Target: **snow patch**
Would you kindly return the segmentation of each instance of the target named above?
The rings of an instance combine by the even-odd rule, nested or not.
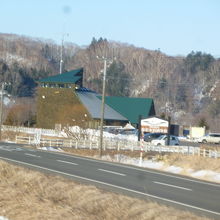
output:
[[[140,158],[133,158],[120,154],[118,154],[113,157],[112,157],[109,155],[103,156],[102,159],[114,162],[118,162],[122,163],[127,164],[144,167],[147,168],[155,169],[159,170],[173,173],[178,174],[184,173],[186,175],[194,177],[194,178],[203,179],[220,183],[220,173],[209,170],[203,170],[195,171],[192,169],[185,169],[181,167],[175,166],[169,166],[163,162],[154,161],[153,159],[151,160],[144,160],[140,161]]]
[[[175,166],[170,166],[164,169],[164,170],[169,172],[176,173],[181,173],[183,170],[183,168]]]
[[[220,182],[220,173],[215,172],[210,170],[201,170],[191,173],[191,176],[197,178],[205,178],[209,180],[213,180],[217,182]]]
[[[7,220],[9,219],[3,216],[0,216],[0,220]]]
[[[196,177],[202,177],[206,175],[207,175],[207,170],[200,170],[198,171],[197,171],[191,174],[191,176]]]
[[[54,147],[41,147],[43,148],[39,148],[42,150],[53,151],[60,151],[58,152],[64,151],[62,149]]]

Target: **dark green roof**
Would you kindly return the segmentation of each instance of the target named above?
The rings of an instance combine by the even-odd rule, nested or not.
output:
[[[105,103],[122,115],[126,118],[133,124],[137,124],[139,120],[139,115],[141,115],[143,119],[144,118],[155,115],[155,112],[153,99],[149,98],[143,98],[123,97],[105,97]],[[101,96],[98,97],[101,99]]]
[[[81,79],[82,79],[83,69],[84,68],[79,68],[81,69],[78,69],[67,72],[60,74],[59,74],[45,78],[44,78],[40,80],[39,81],[39,82],[44,83],[69,83],[74,84]]]

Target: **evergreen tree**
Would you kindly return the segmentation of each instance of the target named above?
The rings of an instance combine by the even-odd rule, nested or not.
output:
[[[212,117],[214,118],[218,116],[219,114],[220,116],[220,100],[216,100],[216,101],[212,103],[209,107],[209,111]]]
[[[200,127],[206,127],[207,131],[209,128],[208,124],[205,118],[203,117],[204,118],[200,118],[198,125]]]
[[[160,79],[159,79],[157,87],[158,89],[163,90],[167,87],[167,83],[168,84],[166,79],[163,77]]]
[[[106,76],[107,80],[106,85],[106,94],[112,96],[129,96],[130,92],[129,93],[130,81],[130,77],[128,73],[127,74],[125,70],[125,66],[123,63],[119,61],[119,62],[114,61],[110,66],[107,71]]]
[[[194,74],[199,70],[206,71],[215,60],[213,56],[212,55],[200,52],[196,52],[196,54],[193,50],[190,54],[188,54],[185,60],[185,63],[187,71]]]
[[[95,37],[93,37],[90,45],[94,45],[92,46],[96,45],[97,41]]]

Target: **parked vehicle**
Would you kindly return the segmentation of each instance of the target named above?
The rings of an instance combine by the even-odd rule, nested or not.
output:
[[[198,143],[209,143],[220,144],[220,133],[210,133],[202,137],[197,140]]]
[[[167,145],[168,139],[168,135],[164,135],[160,136],[160,137],[156,139],[151,141],[151,143],[154,145],[158,145],[156,146],[160,145],[164,145],[163,146]],[[175,145],[179,145],[179,140],[177,136],[170,135],[170,141],[169,145],[173,146]]]
[[[144,136],[144,141],[149,142],[150,142],[154,139],[156,139],[162,135],[164,135],[164,133],[145,133]]]
[[[138,133],[138,129],[121,129],[119,132],[119,134],[124,135],[136,135],[137,137]]]

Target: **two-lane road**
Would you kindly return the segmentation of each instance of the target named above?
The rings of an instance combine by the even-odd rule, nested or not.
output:
[[[146,199],[147,198],[155,200],[159,202],[196,212],[200,214],[215,218],[220,220],[220,184],[212,183],[162,172],[126,165],[87,158],[67,154],[51,152],[25,148],[14,144],[6,144],[0,143],[0,159],[1,159],[16,163],[47,172],[51,172],[57,174],[83,182],[96,185],[103,188],[114,191]]]

